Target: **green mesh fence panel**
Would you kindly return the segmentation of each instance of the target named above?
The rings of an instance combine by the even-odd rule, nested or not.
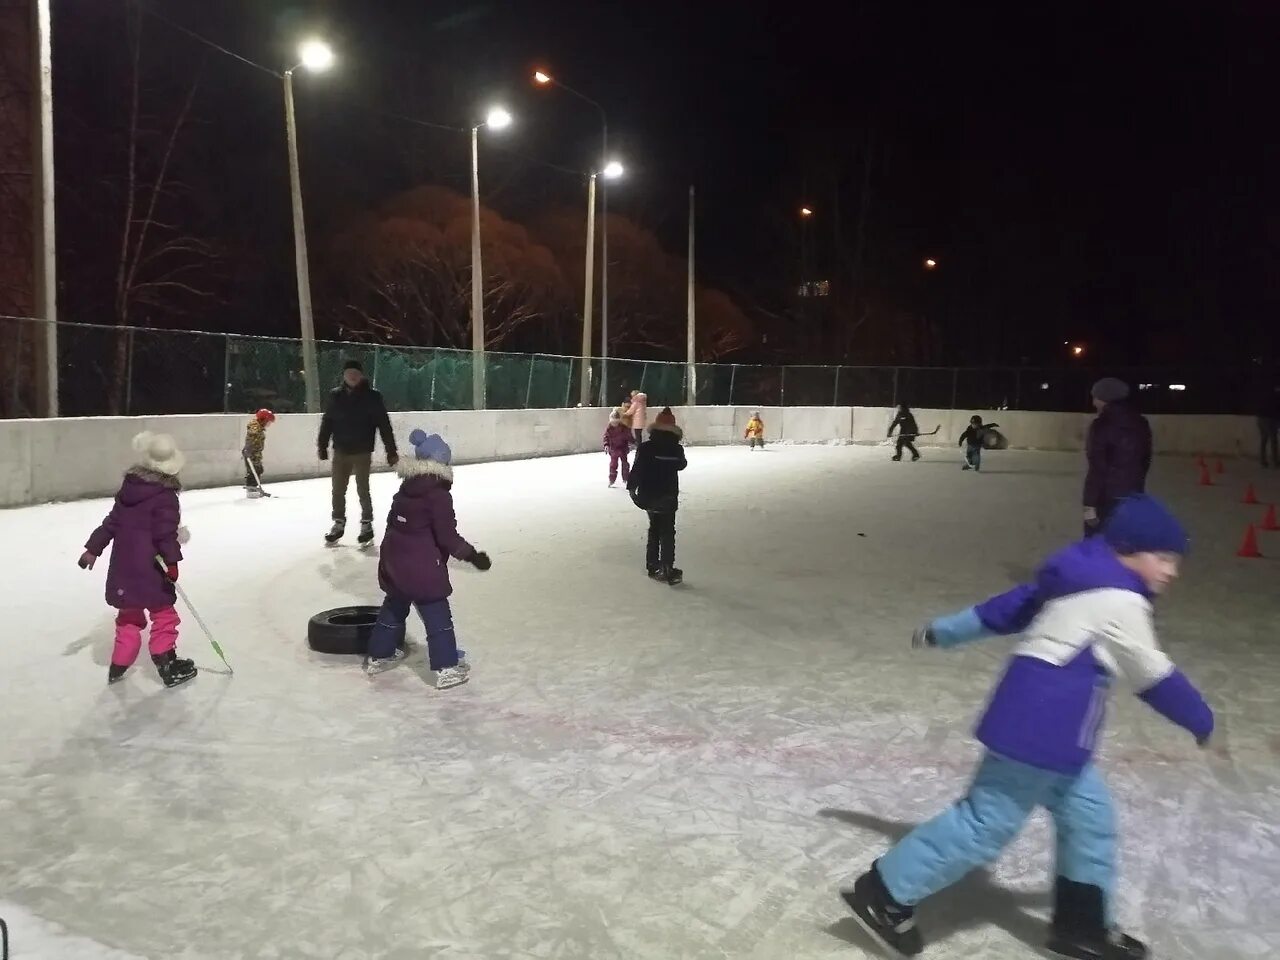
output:
[[[225,408],[229,412],[247,412],[266,407],[278,413],[305,412],[305,383],[300,342],[231,336],[227,338],[225,349],[227,362]]]
[[[873,406],[888,407],[896,404],[896,377],[894,368],[860,367],[840,367],[837,372],[835,390],[836,404],[840,406]]]
[[[830,406],[834,404],[836,382],[835,367],[789,366],[785,368],[785,404],[789,406]]]
[[[956,387],[955,371],[950,368],[918,368],[904,367],[899,369],[899,378],[897,396],[897,402],[913,407],[950,409]],[[923,429],[930,429],[921,424]]]
[[[528,407],[534,409],[551,409],[576,405],[578,399],[576,394],[571,394],[572,388],[576,386],[575,371],[581,364],[568,358],[534,355],[532,362],[528,390]]]
[[[676,406],[685,403],[685,388],[686,366],[682,364],[655,362],[649,362],[644,365],[643,388],[648,397],[649,405],[658,409],[665,406]]]
[[[731,365],[711,364],[696,364],[695,368],[696,382],[696,400],[699,405],[730,405],[730,388],[733,369]]]
[[[486,404],[489,409],[523,409],[526,405],[532,368],[532,356],[528,355],[490,353],[486,355]]]
[[[777,406],[782,404],[784,376],[782,367],[747,366],[737,366],[733,379],[732,404],[748,406]]]
[[[472,375],[472,357],[469,351],[437,350],[431,362],[432,373],[431,410],[464,410],[473,409]]]
[[[378,347],[375,359],[375,385],[382,394],[389,410],[400,411],[436,409],[432,406],[432,360],[436,352],[430,349],[401,347]]]

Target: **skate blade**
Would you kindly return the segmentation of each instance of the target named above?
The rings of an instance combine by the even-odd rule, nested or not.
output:
[[[195,679],[198,675],[198,671],[197,671],[186,677],[174,680],[172,683],[166,683],[162,682],[167,689],[171,689],[185,684]]]
[[[891,958],[899,958],[912,956],[898,950],[881,938],[872,925],[868,922],[862,916],[844,896],[841,891],[841,902],[850,913],[854,919],[865,932],[880,953]]]

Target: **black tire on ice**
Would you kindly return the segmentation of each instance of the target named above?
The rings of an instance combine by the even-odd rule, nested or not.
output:
[[[308,623],[308,643],[311,649],[321,653],[347,655],[364,655],[380,609],[376,606],[349,606],[324,611],[313,616]]]

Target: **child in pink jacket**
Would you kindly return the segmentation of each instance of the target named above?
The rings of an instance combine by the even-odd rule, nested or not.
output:
[[[609,486],[613,487],[616,483],[620,466],[624,485],[628,482],[630,475],[629,452],[633,442],[631,430],[623,423],[621,409],[615,409],[611,412],[609,424],[603,436],[603,447],[610,457],[609,472]]]

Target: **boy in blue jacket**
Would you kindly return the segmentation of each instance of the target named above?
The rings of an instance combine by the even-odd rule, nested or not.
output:
[[[1052,955],[1080,960],[1140,960],[1148,955],[1145,944],[1116,930],[1112,914],[1116,837],[1111,801],[1092,757],[1102,723],[1111,676],[1124,678],[1147,704],[1206,745],[1214,727],[1213,714],[1193,685],[1159,648],[1153,628],[1151,599],[1172,583],[1188,543],[1184,528],[1160,502],[1144,494],[1121,500],[1098,536],[1073,544],[1048,559],[1033,582],[920,628],[913,639],[913,647],[951,647],[995,634],[1022,634],[975,734],[988,750],[965,797],[939,816],[915,829],[884,855],[843,896],[861,924],[889,948],[907,957],[922,952],[923,941],[914,919],[914,906],[999,855],[1038,805],[1048,808],[1058,834],[1054,914],[1048,949]]]

